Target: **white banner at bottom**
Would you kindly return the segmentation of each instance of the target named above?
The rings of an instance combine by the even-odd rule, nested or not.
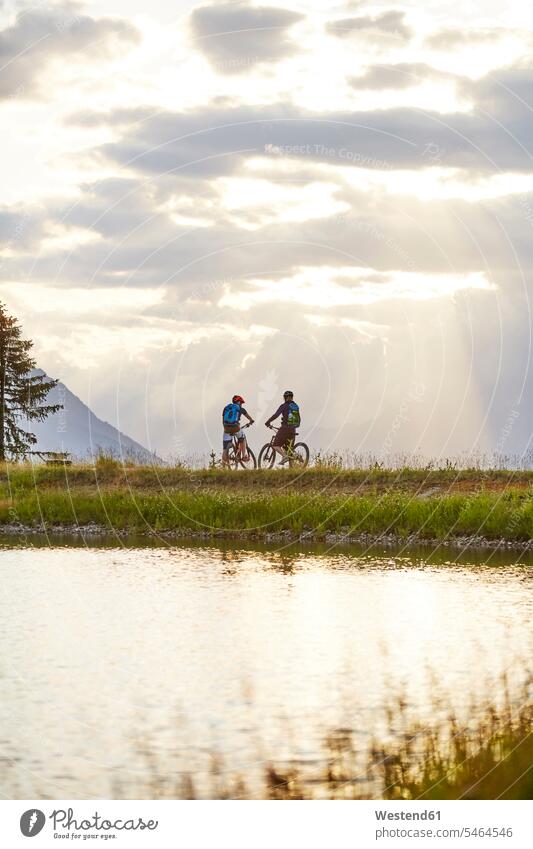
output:
[[[69,844],[118,847],[183,847],[189,849],[281,849],[298,846],[306,849],[386,847],[456,847],[504,847],[522,849],[533,846],[532,802],[482,801],[403,802],[348,801],[105,801],[10,801],[0,802],[0,847],[33,846],[37,848]]]

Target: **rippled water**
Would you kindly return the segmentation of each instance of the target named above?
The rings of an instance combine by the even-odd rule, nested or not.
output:
[[[233,550],[214,547],[89,548],[73,547],[0,548],[0,791],[4,797],[78,798],[150,795],[150,773],[192,773],[201,792],[209,793],[206,782],[213,753],[218,753],[224,769],[247,776],[266,758],[306,763],[321,760],[323,736],[335,727],[351,728],[361,742],[384,730],[384,710],[402,693],[412,714],[433,722],[439,695],[444,712],[451,704],[461,711],[474,697],[499,699],[502,673],[508,672],[511,690],[518,692],[531,649],[532,606],[529,565],[493,555],[462,564],[433,557],[432,565],[412,556],[304,551]]]

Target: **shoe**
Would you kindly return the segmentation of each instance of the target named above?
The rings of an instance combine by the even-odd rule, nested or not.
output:
[[[283,465],[284,465],[289,462],[290,458],[289,457],[285,457],[283,458],[282,458],[279,464],[280,466]]]

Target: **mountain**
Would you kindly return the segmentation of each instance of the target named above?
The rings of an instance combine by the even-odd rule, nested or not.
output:
[[[62,410],[50,416],[43,422],[32,422],[28,429],[38,437],[38,443],[33,450],[44,451],[65,451],[77,458],[84,459],[95,456],[100,450],[111,453],[116,457],[130,456],[143,461],[154,460],[154,455],[139,443],[122,433],[110,424],[100,419],[75,395],[61,382],[48,394],[46,402],[52,404],[63,404]]]

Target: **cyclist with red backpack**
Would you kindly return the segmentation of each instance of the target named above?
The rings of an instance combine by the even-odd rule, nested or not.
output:
[[[240,425],[240,419],[243,414],[248,420],[251,425],[255,422],[242,405],[246,402],[240,395],[234,395],[231,403],[225,406],[222,413],[223,431],[223,444],[222,461],[224,465],[229,465],[229,456],[228,451],[230,447],[233,437],[236,436],[238,441],[238,454],[244,462],[248,462],[249,458],[247,454],[247,445],[246,440]]]
[[[276,452],[282,456],[279,465],[283,465],[291,460],[287,454],[287,449],[292,441],[293,445],[296,434],[296,428],[300,426],[301,422],[300,412],[298,404],[294,400],[294,395],[292,391],[288,390],[283,395],[284,401],[273,415],[266,421],[265,425],[270,428],[272,427],[272,422],[281,415],[281,425],[278,429],[272,445]]]

